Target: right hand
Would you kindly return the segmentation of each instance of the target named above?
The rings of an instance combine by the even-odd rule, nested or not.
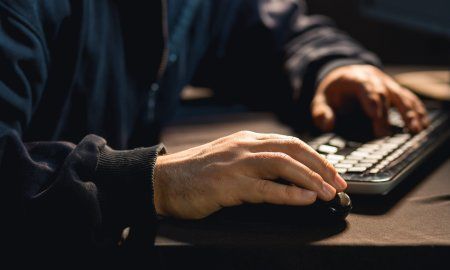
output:
[[[329,162],[298,138],[274,134],[262,134],[246,131],[242,131],[203,145],[177,153],[158,157],[154,177],[154,193],[155,207],[158,214],[168,216],[185,219],[199,219],[207,216],[224,207],[235,206],[244,203],[267,203],[299,206],[312,204],[317,198],[326,201],[333,199],[336,193],[345,189],[347,185]],[[283,179],[293,184],[287,185],[273,182],[277,179]]]

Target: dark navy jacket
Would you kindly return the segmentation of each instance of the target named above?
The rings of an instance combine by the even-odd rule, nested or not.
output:
[[[29,243],[39,241],[37,245],[78,245],[93,246],[115,244],[124,228],[154,232],[156,217],[153,205],[152,186],[153,166],[161,146],[150,146],[158,143],[158,132],[176,108],[180,91],[187,84],[203,85],[217,90],[219,94],[237,101],[272,104],[288,99],[295,100],[312,94],[315,82],[335,67],[354,63],[378,64],[377,58],[334,27],[328,19],[320,16],[307,16],[303,1],[285,0],[177,0],[155,1],[109,0],[0,0],[0,188],[2,203],[3,224],[13,228],[11,235]]]

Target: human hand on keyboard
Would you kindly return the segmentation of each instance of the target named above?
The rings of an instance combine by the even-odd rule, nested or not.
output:
[[[223,207],[236,206],[245,203],[265,203],[298,206],[312,204],[318,198],[324,201],[330,201],[335,197],[336,193],[344,190],[348,185],[338,174],[336,170],[329,162],[301,140],[293,137],[274,134],[262,134],[245,131],[236,133],[209,143],[177,153],[158,157],[154,175],[154,197],[156,212],[161,215],[187,219],[197,219],[205,217],[217,211]],[[284,179],[285,183],[279,183],[277,179]]]
[[[388,111],[391,106],[396,107],[400,113],[407,127],[411,132],[416,133],[421,131],[429,125],[427,114],[425,107],[418,97],[413,93],[397,84],[392,78],[374,66],[366,65],[350,65],[337,68],[328,73],[318,86],[315,97],[312,102],[312,116],[316,126],[323,131],[328,132],[334,128],[336,120],[336,112],[347,112],[359,104],[367,116],[371,118],[373,127],[374,135],[378,137],[388,135],[390,130],[388,119]]]

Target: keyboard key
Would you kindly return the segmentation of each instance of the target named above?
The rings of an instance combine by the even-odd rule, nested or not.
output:
[[[349,155],[351,156],[347,156],[346,159],[349,160],[362,160],[365,158],[361,156],[357,156]]]
[[[400,149],[396,150],[393,154],[398,155],[402,155],[404,152],[404,150]]]
[[[373,169],[372,169],[368,172],[371,174],[377,174],[380,170],[375,168]]]
[[[334,146],[340,149],[344,148],[346,145],[346,144],[345,140],[342,139],[338,137],[335,137],[331,139],[328,143],[329,145]]]
[[[357,151],[355,151],[351,153],[351,156],[354,156],[365,157],[369,156],[369,153],[365,152]]]
[[[346,173],[347,171],[347,169],[345,168],[336,168],[336,171],[340,174]]]
[[[344,159],[345,157],[342,155],[329,154],[328,156],[327,154],[327,160],[335,160],[340,161]]]
[[[330,154],[335,154],[338,150],[339,149],[333,146],[327,145],[320,145],[318,149],[319,152]]]
[[[370,156],[370,157],[364,159],[359,162],[366,163],[370,163],[374,164],[376,163],[381,159],[375,159]]]
[[[338,160],[328,159],[327,159],[329,163],[331,163],[333,165],[339,163],[339,161]]]
[[[385,161],[380,162],[379,165],[384,165],[384,166],[389,164],[391,162],[387,160],[383,160]]]
[[[367,143],[369,144],[364,144],[360,147],[362,148],[373,149],[379,149],[380,147],[380,145],[371,143]]]
[[[387,166],[386,165],[382,165],[380,164],[376,166],[375,165],[374,169],[382,170],[383,169]]]
[[[368,169],[365,167],[351,167],[353,168],[349,168],[347,172],[352,173],[360,173],[365,171]]]
[[[324,134],[320,136],[321,137],[316,138],[310,142],[310,144],[314,144],[318,146],[325,144],[335,135],[332,134]]]
[[[402,138],[407,139],[411,138],[411,134],[407,133],[399,133],[401,134],[396,134],[392,136],[395,138]]]
[[[387,156],[385,160],[390,162],[396,159],[397,157],[392,156],[388,156],[388,158]]]
[[[385,142],[386,138],[379,138],[381,139],[377,139],[370,142],[370,144],[374,144],[381,145]]]
[[[358,152],[363,152],[369,154],[371,154],[375,152],[376,150],[377,152],[377,149],[363,148],[359,148],[355,150]]]
[[[409,139],[405,137],[394,137],[387,140],[388,143],[398,144],[401,144],[407,141]]]
[[[370,158],[381,160],[379,159],[381,159],[386,155],[372,154],[371,153]]]
[[[357,166],[360,167],[367,167],[368,168],[373,166],[373,163],[358,163]]]
[[[344,168],[348,169],[353,167],[353,164],[337,163],[339,164],[335,164],[334,167],[337,168]]]
[[[376,151],[376,149],[368,148],[361,147],[357,149],[356,152],[361,152],[370,154],[371,153],[375,151]]]
[[[358,160],[350,160],[346,159],[341,161],[338,163],[345,164],[357,164],[358,162]]]
[[[398,143],[384,143],[382,144],[381,145],[381,149],[394,149],[400,146],[399,145]]]

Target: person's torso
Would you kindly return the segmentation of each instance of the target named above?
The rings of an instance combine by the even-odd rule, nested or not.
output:
[[[194,0],[190,1],[172,0],[162,4],[158,1],[146,1],[133,3],[117,0],[74,1],[57,11],[66,13],[64,18],[52,30],[52,35],[46,37],[50,54],[50,60],[47,84],[43,96],[39,101],[29,126],[24,135],[24,140],[66,140],[76,143],[87,134],[96,134],[106,138],[111,146],[118,148],[149,145],[157,142],[159,129],[162,123],[168,119],[176,106],[181,89],[188,84],[212,37],[211,24],[214,1]],[[160,68],[164,68],[164,72],[158,77]],[[164,31],[164,22],[167,22],[167,31]],[[167,48],[163,51],[164,40]]]

